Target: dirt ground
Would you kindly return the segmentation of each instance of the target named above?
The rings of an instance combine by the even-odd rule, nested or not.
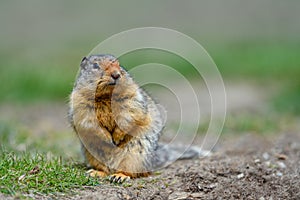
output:
[[[78,190],[75,195],[61,196],[36,196],[33,198],[42,199],[56,198],[61,199],[257,199],[261,200],[292,199],[296,200],[300,199],[300,134],[289,133],[278,136],[273,136],[268,138],[251,134],[236,138],[221,139],[218,145],[218,150],[212,156],[200,159],[178,161],[172,164],[151,177],[140,179],[131,180],[124,185],[116,185],[103,180],[100,185],[93,187],[87,187],[83,190]],[[0,193],[0,199],[5,198]]]
[[[211,156],[202,159],[186,160],[177,161],[165,169],[161,170],[161,174],[152,176],[148,178],[131,180],[124,186],[120,186],[104,182],[98,186],[87,188],[76,195],[71,197],[64,197],[67,199],[261,199],[300,199],[300,138],[299,134],[287,134],[268,138],[255,135],[247,135],[234,139],[220,140],[218,151]]]

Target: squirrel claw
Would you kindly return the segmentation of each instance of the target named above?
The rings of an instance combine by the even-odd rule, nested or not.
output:
[[[122,173],[115,173],[117,174],[113,174],[109,176],[109,181],[113,183],[122,183],[128,180],[130,180],[130,177],[126,175],[125,175]]]

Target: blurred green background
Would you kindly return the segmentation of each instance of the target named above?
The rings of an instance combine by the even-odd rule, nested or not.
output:
[[[1,1],[0,6],[0,81],[0,103],[15,102],[30,102],[44,100],[66,100],[72,86],[81,58],[85,55],[101,41],[116,33],[136,27],[155,26],[174,29],[189,35],[203,45],[216,63],[225,80],[254,80],[263,86],[266,82],[277,87],[281,90],[274,99],[274,106],[282,111],[300,113],[300,89],[300,24],[299,1],[289,1],[271,0],[237,1],[233,0],[225,1],[153,1],[149,2],[131,1],[122,2],[114,1],[46,1],[29,0],[31,1]],[[128,59],[122,64],[129,68],[137,57],[144,54],[140,53]]]
[[[253,0],[249,1],[233,0],[201,0],[131,1],[94,1],[61,1],[57,0],[47,1],[32,0],[22,1],[13,0],[11,1],[0,1],[0,150],[0,175],[3,186],[0,191],[9,194],[15,194],[15,191],[27,192],[36,186],[28,185],[22,190],[18,180],[19,176],[33,167],[37,161],[40,165],[40,160],[35,160],[28,166],[29,157],[24,156],[18,161],[7,152],[44,152],[45,164],[53,154],[68,161],[82,161],[79,142],[67,123],[67,104],[81,59],[103,40],[117,33],[137,27],[161,27],[173,29],[192,37],[204,47],[218,66],[225,83],[228,99],[228,113],[222,135],[250,133],[265,135],[279,134],[289,132],[300,133],[300,1],[296,0]],[[128,69],[143,63],[155,62],[174,67],[191,80],[196,79],[193,69],[186,61],[166,52],[151,50],[143,50],[130,53],[121,58],[121,64]],[[81,175],[78,180],[71,179],[61,183],[67,185],[93,185],[93,182],[87,184],[83,169],[68,164],[67,171],[74,175],[73,170],[79,170]],[[42,186],[36,191],[47,193],[62,187],[58,183],[51,188]],[[57,177],[56,173],[51,172],[53,166],[63,166],[54,161],[53,165],[49,165],[48,179],[52,182],[53,177]],[[205,133],[209,123],[208,116],[199,127],[198,133]],[[178,121],[168,127],[174,130],[178,127]],[[17,173],[8,175],[8,170],[14,169]],[[63,177],[69,177],[62,168]],[[166,98],[166,102],[174,101]],[[19,165],[16,169],[14,164]]]
[[[50,121],[41,110],[52,111],[49,119],[66,115],[68,98],[82,57],[86,55],[99,43],[112,35],[132,28],[152,26],[170,28],[181,32],[195,39],[205,48],[217,65],[225,81],[225,86],[232,85],[250,85],[264,93],[268,94],[267,103],[271,109],[262,115],[248,115],[235,121],[230,116],[228,125],[242,122],[242,127],[255,129],[258,120],[253,120],[257,117],[263,118],[271,113],[290,115],[297,118],[300,113],[300,22],[300,1],[261,0],[245,1],[232,0],[224,1],[170,1],[128,1],[124,2],[118,1],[43,1],[31,0],[27,1],[0,1],[0,81],[0,121],[11,122],[12,116],[21,116],[21,123],[27,123],[31,126],[35,126],[35,120]],[[157,62],[175,67],[187,76],[193,78],[193,71],[187,62],[173,55],[163,52],[147,50],[130,53],[122,59],[122,64],[128,69],[138,64],[150,62]],[[61,127],[68,126],[55,121],[48,127],[46,122],[41,123],[39,133],[50,127],[55,132],[61,133]],[[274,119],[274,121],[266,124],[278,124],[276,120],[281,119]],[[238,101],[244,101],[242,93]],[[245,130],[237,128],[236,132]],[[71,130],[62,129],[67,132]]]

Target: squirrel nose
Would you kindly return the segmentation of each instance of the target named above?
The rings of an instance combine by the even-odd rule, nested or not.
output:
[[[119,79],[120,77],[120,73],[118,72],[113,72],[111,75],[111,77],[115,80]]]

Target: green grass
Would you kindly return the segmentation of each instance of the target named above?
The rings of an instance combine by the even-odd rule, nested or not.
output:
[[[84,168],[78,166],[71,162],[64,162],[60,157],[49,158],[45,155],[37,153],[33,155],[29,153],[24,153],[17,155],[13,152],[9,152],[5,150],[0,150],[0,192],[5,194],[14,195],[27,195],[31,194],[46,195],[50,194],[57,195],[61,193],[70,193],[74,192],[74,189],[82,188],[84,186],[94,186],[99,184],[98,180],[86,176]]]
[[[53,137],[49,137],[45,140],[44,136],[33,136],[29,131],[19,127],[15,123],[13,126],[2,122],[0,125],[0,193],[16,196],[42,195],[52,195],[56,196],[62,194],[70,194],[75,192],[75,189],[81,189],[85,186],[94,186],[100,184],[101,180],[88,177],[85,173],[87,169],[84,166],[76,156],[78,153],[72,148],[76,163],[72,157],[65,156],[68,149],[64,144],[58,145],[61,141],[68,141],[71,139],[62,137],[63,134],[58,135],[58,134]],[[39,168],[38,172],[32,173],[33,168]],[[33,140],[29,138],[35,138]]]

